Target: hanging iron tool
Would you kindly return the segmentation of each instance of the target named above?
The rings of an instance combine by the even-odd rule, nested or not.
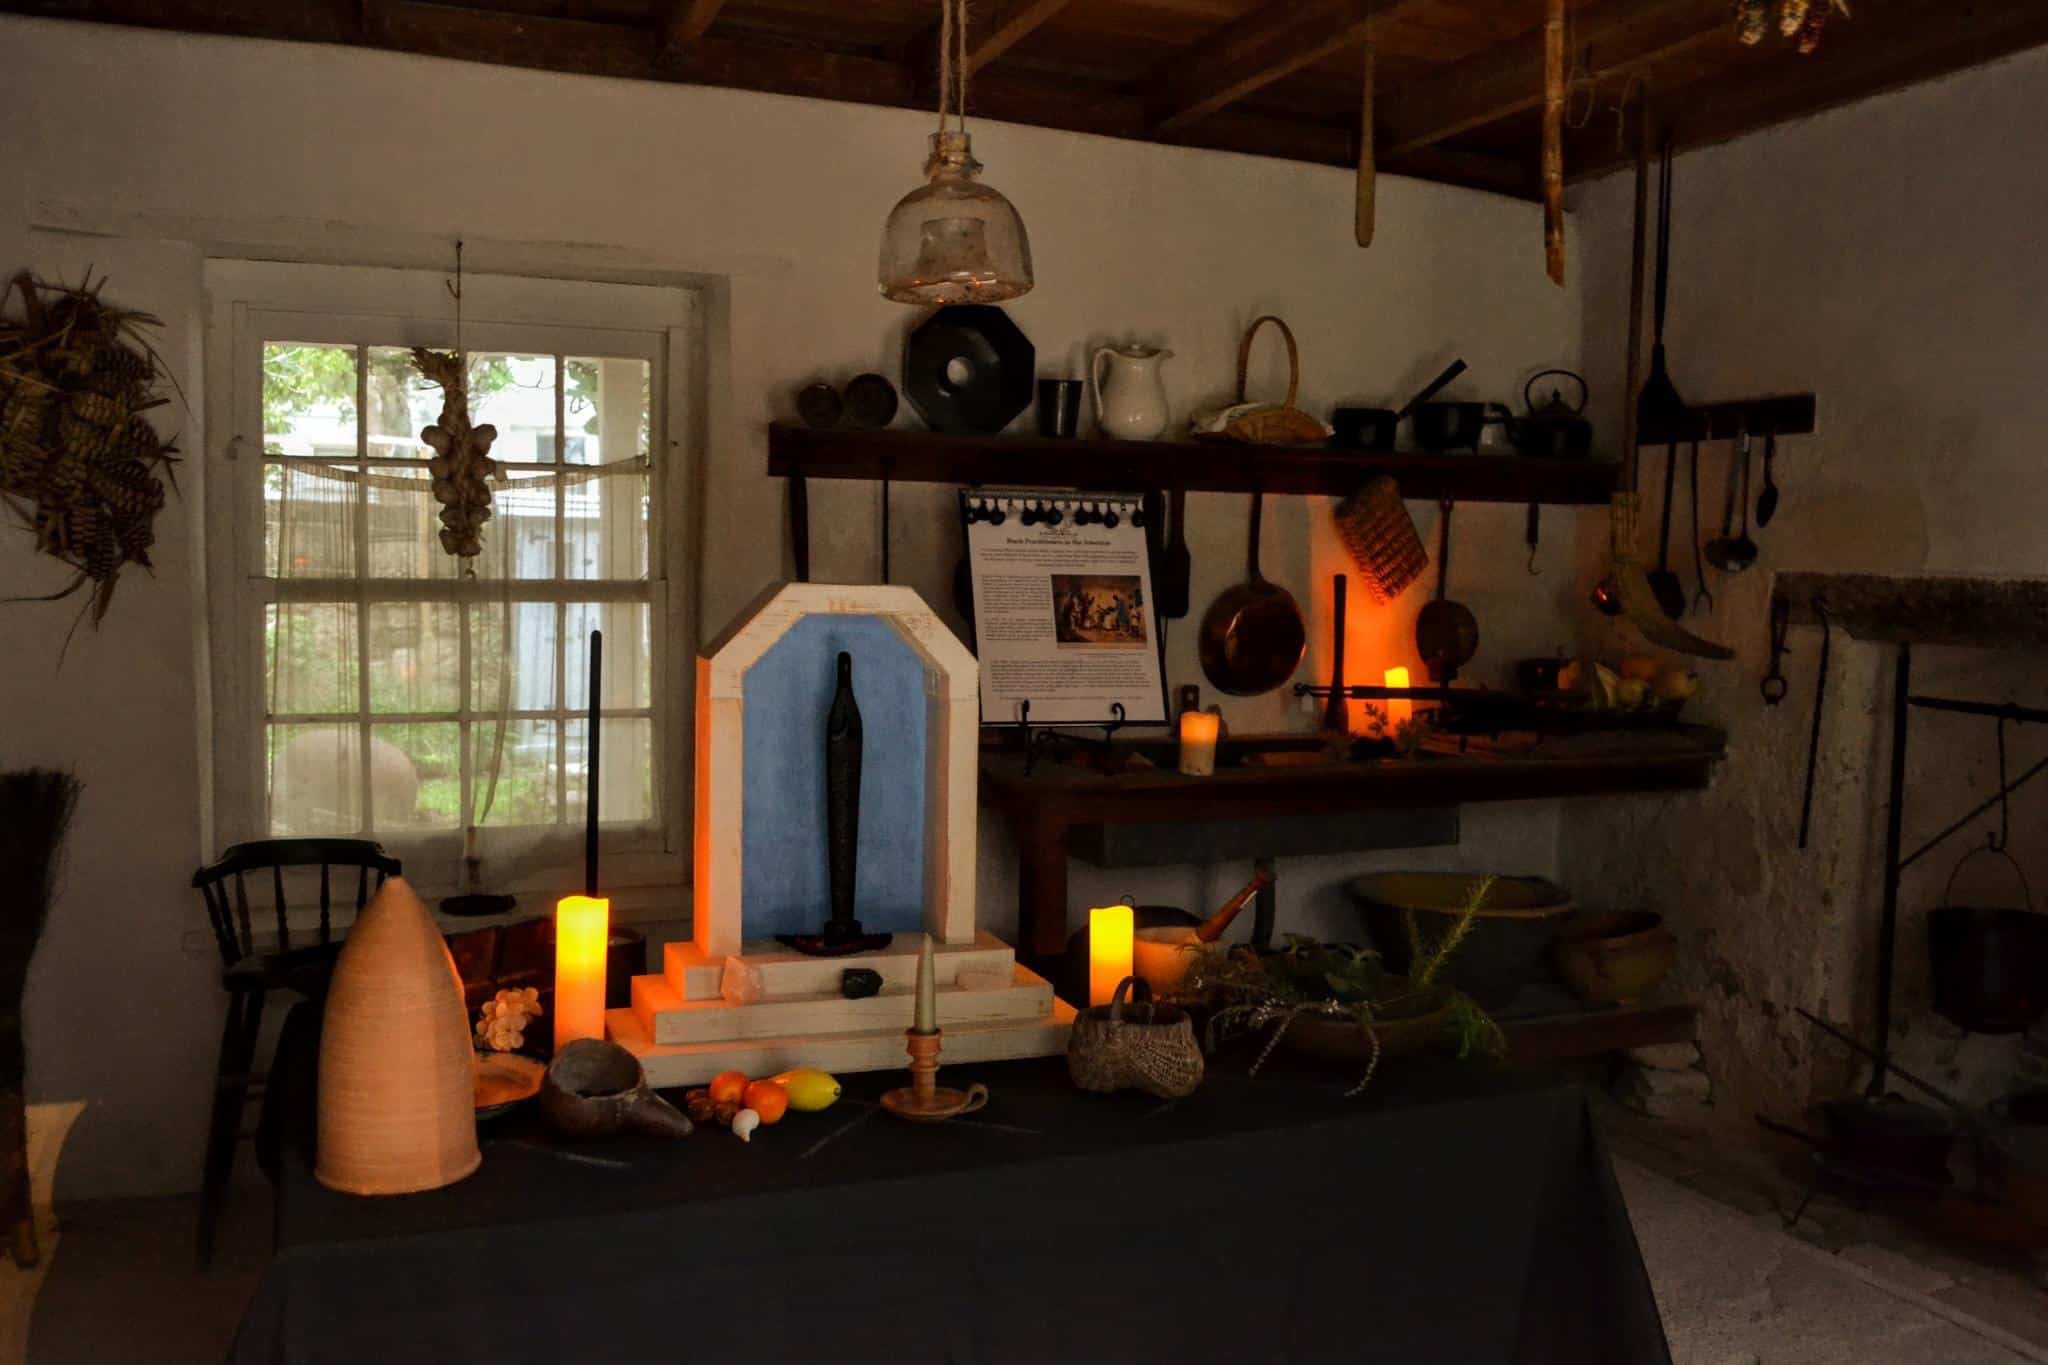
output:
[[[1811,825],[1812,809],[1831,647],[1831,616],[1825,597],[1815,597],[1811,607],[1821,622],[1822,642],[1817,671],[1809,745],[1809,754],[1802,803],[1802,813],[1798,847],[1803,850],[1808,846]]]
[[[1776,706],[1784,700],[1788,691],[1788,685],[1782,670],[1782,659],[1787,652],[1787,637],[1790,621],[1790,603],[1782,594],[1774,595],[1771,605],[1770,638],[1770,660],[1768,670],[1760,683],[1760,693],[1765,705]]]

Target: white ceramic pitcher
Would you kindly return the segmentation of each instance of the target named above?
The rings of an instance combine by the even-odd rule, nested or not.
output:
[[[1094,393],[1094,410],[1102,435],[1117,439],[1150,440],[1162,434],[1170,423],[1161,365],[1174,354],[1168,349],[1135,345],[1103,347],[1095,352],[1091,365]]]

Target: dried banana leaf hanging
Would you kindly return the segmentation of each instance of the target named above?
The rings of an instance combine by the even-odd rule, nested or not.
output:
[[[492,424],[471,425],[464,355],[414,347],[411,358],[419,375],[443,389],[443,404],[437,421],[422,430],[420,439],[435,452],[429,463],[434,498],[441,505],[439,538],[445,552],[463,559],[474,559],[482,550],[481,529],[493,514],[493,495],[488,481],[497,476],[498,464],[488,455],[497,433]]]
[[[162,325],[154,316],[109,305],[99,297],[106,280],[87,280],[76,288],[38,283],[24,271],[0,292],[0,310],[19,291],[23,313],[20,321],[0,321],[0,500],[35,537],[37,548],[77,570],[71,584],[41,600],[56,600],[91,585],[90,615],[96,624],[103,619],[124,566],[150,567],[156,514],[164,507],[176,447],[160,438],[143,414],[170,401],[158,391],[168,383],[144,329]]]

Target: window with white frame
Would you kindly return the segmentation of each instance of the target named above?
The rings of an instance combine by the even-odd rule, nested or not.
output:
[[[589,636],[604,636],[597,800],[609,847],[660,860],[635,871],[641,881],[679,880],[685,741],[688,641],[670,568],[685,564],[682,403],[690,337],[687,291],[475,276],[464,281],[460,345],[467,358],[471,421],[495,425],[493,515],[482,527],[483,554],[465,561],[446,552],[421,429],[438,418],[443,394],[413,369],[412,346],[455,347],[454,304],[439,274],[220,263],[208,272],[214,302],[210,386],[234,436],[210,480],[209,507],[226,504],[231,534],[212,545],[217,827],[229,838],[361,835],[450,873],[457,853],[510,857],[522,874],[571,859],[585,818],[590,766]]]

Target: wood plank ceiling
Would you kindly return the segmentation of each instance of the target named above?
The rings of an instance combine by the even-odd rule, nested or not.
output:
[[[1520,196],[1537,196],[1543,0],[977,0],[970,23],[971,115],[1070,130],[1347,166],[1356,162],[1361,53],[1369,35],[1378,53],[1377,148],[1381,169]],[[0,11],[214,33],[348,44],[578,73],[746,88],[889,106],[933,106],[938,0],[467,0],[459,5],[402,0],[0,0]],[[1852,0],[1853,18],[1834,17],[1817,54],[1803,55],[1774,32],[1753,48],[1737,42],[1727,0],[1573,0],[1569,41],[1574,77],[1566,166],[1573,179],[1601,173],[1623,162],[1619,101],[1645,81],[1680,147],[1712,142],[2048,42],[2048,0]]]

